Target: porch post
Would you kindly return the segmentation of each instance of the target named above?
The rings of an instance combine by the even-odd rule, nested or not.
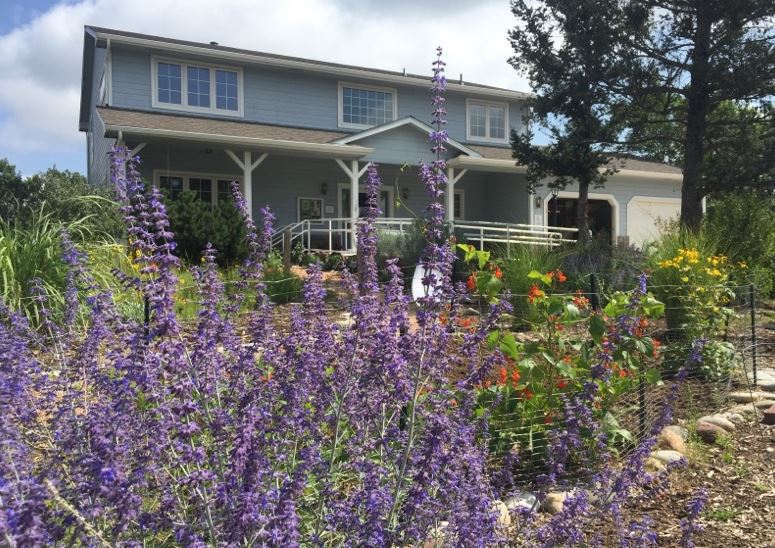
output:
[[[449,167],[447,173],[447,186],[445,199],[446,219],[448,223],[453,224],[455,220],[454,215],[454,192],[455,184],[467,173],[467,169],[462,169],[456,176],[454,168]]]
[[[253,214],[252,201],[252,173],[267,157],[269,153],[263,153],[254,161],[252,161],[252,152],[248,150],[244,152],[242,161],[232,150],[224,149],[227,154],[237,165],[243,172],[243,186],[242,190],[246,205],[248,215],[252,220]]]
[[[356,224],[359,214],[359,186],[358,182],[359,176],[359,171],[358,160],[351,160],[350,172],[351,174],[350,181],[351,185],[350,194],[350,207],[351,229],[351,246],[354,251],[357,246],[357,229]]]

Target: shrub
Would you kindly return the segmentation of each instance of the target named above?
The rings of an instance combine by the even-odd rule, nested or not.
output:
[[[416,222],[406,227],[402,233],[380,231],[377,247],[377,262],[381,281],[387,281],[390,277],[387,267],[388,262],[393,259],[398,259],[398,263],[405,273],[412,272],[413,268],[418,264],[426,241],[422,231],[422,226],[420,222]]]
[[[196,193],[186,190],[180,194],[176,200],[169,201],[167,206],[171,231],[175,234],[179,256],[190,263],[197,263],[208,242],[219,251],[218,261],[222,266],[241,262],[246,257],[245,232],[239,213],[231,201],[221,201],[214,206],[199,199]]]
[[[303,283],[301,278],[291,272],[284,272],[282,257],[277,252],[271,252],[267,258],[263,275],[263,279],[266,286],[266,292],[269,298],[275,303],[282,304],[292,302],[297,302],[301,300],[302,289]],[[317,262],[313,262],[309,264],[317,264]]]
[[[527,326],[531,319],[532,310],[528,301],[528,294],[533,282],[528,276],[531,271],[549,272],[561,267],[563,257],[562,252],[543,246],[515,245],[511,247],[511,259],[500,259],[498,262],[503,273],[503,283],[513,296],[512,300],[515,318],[518,325]]]

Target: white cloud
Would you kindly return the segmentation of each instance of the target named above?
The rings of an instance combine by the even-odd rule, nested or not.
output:
[[[444,45],[449,79],[455,80],[461,72],[466,80],[527,91],[527,85],[506,62],[511,53],[506,34],[513,23],[507,0],[489,0],[478,2],[451,0],[440,7],[435,3],[400,0],[392,2],[365,0],[224,0],[214,4],[211,0],[133,0],[87,0],[74,4],[58,5],[0,38],[0,74],[4,75],[0,93],[0,140],[0,150],[24,152],[72,148],[84,140],[77,130],[84,25],[88,24],[203,42],[216,41],[220,44],[275,53],[395,70],[429,74],[436,45]]]

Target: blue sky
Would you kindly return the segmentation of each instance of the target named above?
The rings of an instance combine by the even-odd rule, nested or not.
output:
[[[511,52],[506,33],[516,22],[510,13],[508,0],[447,0],[441,10],[438,2],[407,0],[235,0],[93,0],[0,0],[0,72],[4,78],[0,91],[0,157],[6,157],[26,176],[53,166],[85,172],[85,136],[77,130],[84,24],[205,42],[214,40],[224,45],[394,70],[428,73],[436,45],[444,45],[449,77],[457,77],[461,72],[467,80],[529,92],[528,82],[506,63]]]

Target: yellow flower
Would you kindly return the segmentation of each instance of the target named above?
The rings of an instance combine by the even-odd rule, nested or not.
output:
[[[689,281],[689,278],[687,276],[683,276],[682,278],[681,276],[681,281],[685,283]]]
[[[741,269],[747,269],[748,267],[746,262],[744,261],[740,261],[739,260],[738,265]]]

